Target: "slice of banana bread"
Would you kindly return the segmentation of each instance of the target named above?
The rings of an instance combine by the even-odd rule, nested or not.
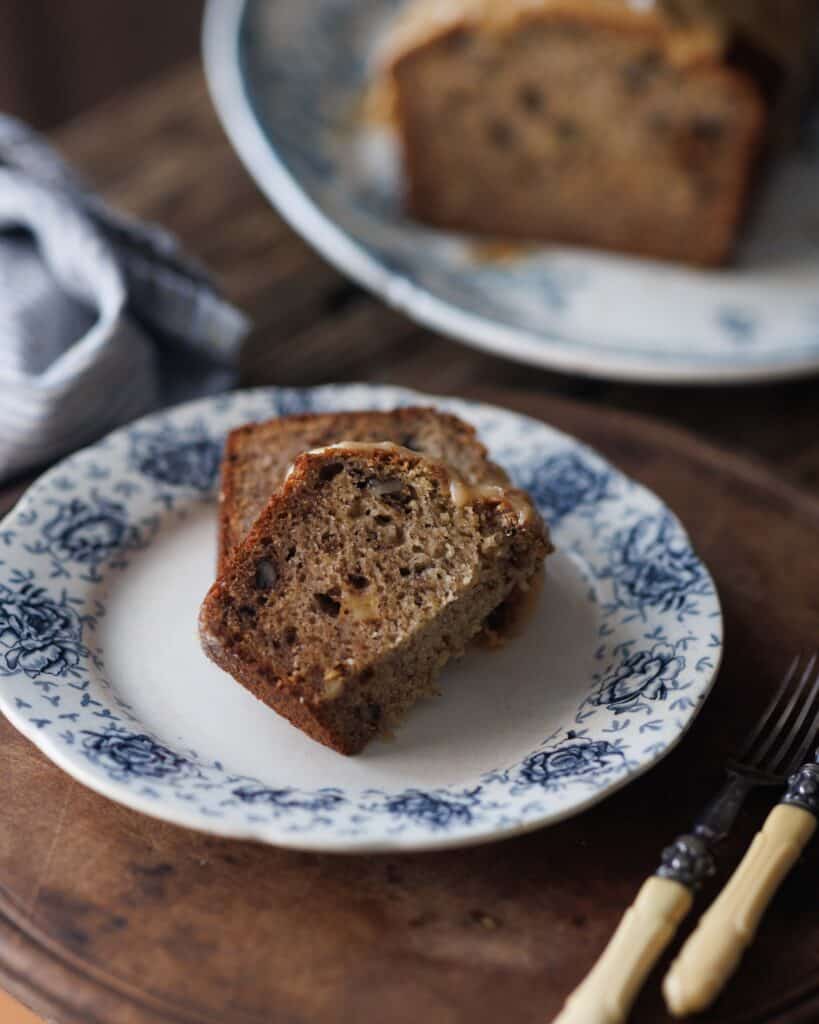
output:
[[[344,439],[355,441],[389,441],[448,462],[469,483],[509,483],[505,472],[490,460],[473,427],[457,417],[426,407],[406,407],[387,412],[367,411],[309,414],[277,418],[240,427],[229,434],[223,459],[219,508],[219,571],[223,570],[233,550],[245,536],[274,491],[281,485],[291,463],[303,452]]]
[[[747,42],[750,3],[605,0],[415,0],[389,46],[388,72],[394,85],[394,113],[404,155],[409,213],[434,226],[504,237],[586,245],[705,265],[720,264],[731,253],[766,124],[768,104],[757,75],[731,61],[736,38]],[[775,5],[770,4],[753,41],[756,53],[783,35]],[[786,37],[794,56],[804,63],[802,39]],[[799,0],[789,8],[816,12],[813,0]],[[814,31],[815,19],[808,19],[801,37]]]
[[[434,677],[450,658],[460,655],[490,613],[517,585],[527,586],[550,549],[545,526],[525,493],[502,485],[468,485],[446,465],[394,444],[343,443],[299,455],[281,489],[274,494],[204,601],[200,615],[200,636],[206,654],[258,697],[314,739],[344,754],[357,754],[376,733],[390,729],[419,697],[435,693]]]

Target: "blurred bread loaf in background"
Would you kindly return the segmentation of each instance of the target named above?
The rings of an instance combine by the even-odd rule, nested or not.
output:
[[[791,139],[812,84],[818,0],[412,0],[396,21],[380,63],[403,156],[407,211],[416,219],[438,227],[506,238],[570,243],[704,265],[719,265],[730,258],[763,157]]]

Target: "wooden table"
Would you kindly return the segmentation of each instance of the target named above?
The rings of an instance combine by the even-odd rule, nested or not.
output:
[[[334,380],[374,380],[451,393],[500,388],[563,396],[613,408],[653,415],[774,469],[793,484],[819,495],[819,407],[816,380],[738,388],[689,388],[634,386],[562,376],[505,361],[470,349],[417,326],[356,287],[325,263],[283,223],[260,195],[228,145],[209,102],[200,68],[192,65],[101,108],[69,125],[55,139],[67,157],[117,206],[141,218],[157,220],[172,230],[215,271],[230,298],[248,311],[256,324],[242,366],[242,384],[311,384]],[[0,514],[9,509],[28,481],[0,490]]]

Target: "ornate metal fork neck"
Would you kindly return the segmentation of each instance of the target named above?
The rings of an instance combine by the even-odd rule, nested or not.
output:
[[[723,787],[695,821],[693,832],[707,843],[709,847],[719,843],[728,835],[735,821],[739,811],[748,793],[759,784],[759,780],[744,774],[729,770],[729,778]]]
[[[780,803],[801,807],[819,819],[819,750],[817,750],[814,763],[808,763],[803,765],[790,777],[787,792]]]
[[[697,819],[691,833],[681,835],[663,851],[661,864],[656,873],[660,877],[668,878],[695,890],[716,870],[711,848],[727,836],[747,795],[760,782],[757,778],[729,770],[729,778],[716,796]]]

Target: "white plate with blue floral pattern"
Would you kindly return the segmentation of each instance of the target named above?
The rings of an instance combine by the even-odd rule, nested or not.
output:
[[[305,390],[265,389],[206,399],[146,418],[63,461],[34,484],[0,526],[0,711],[50,758],[85,785],[129,807],[195,829],[306,849],[348,851],[435,848],[500,838],[552,823],[586,808],[654,765],[681,738],[710,690],[721,656],[722,620],[714,584],[675,517],[657,498],[575,440],[539,422],[502,409],[372,385],[334,385]],[[208,661],[199,646],[196,613],[215,571],[217,475],[225,432],[247,421],[306,411],[393,407],[430,401],[469,420],[518,485],[528,490],[551,525],[557,553],[551,557],[544,590],[522,635],[498,652],[474,651],[443,672],[440,697],[420,703],[391,741],[375,741],[359,756],[347,759],[309,740]]]
[[[780,378],[819,370],[819,110],[806,122],[801,148],[779,163],[744,236],[735,266],[719,271],[706,271],[568,247],[538,247],[511,261],[477,259],[474,245],[456,235],[426,229],[401,214],[399,165],[388,133],[368,127],[360,117],[361,99],[380,38],[403,0],[209,0],[204,31],[205,64],[212,95],[228,135],[256,181],[290,224],[340,269],[416,320],[465,342],[529,364],[596,376],[652,381],[711,382]]]

